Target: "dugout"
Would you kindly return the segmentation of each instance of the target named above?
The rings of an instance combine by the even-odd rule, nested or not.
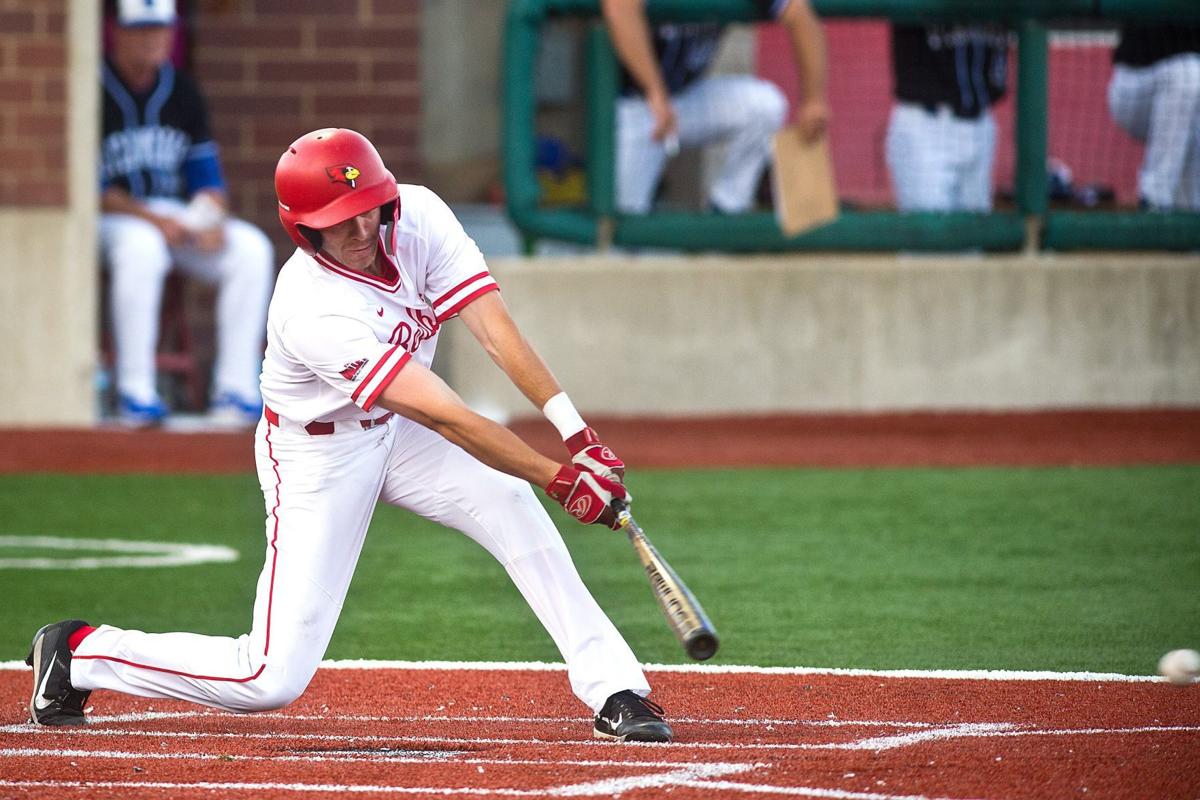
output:
[[[950,252],[975,249],[993,252],[1047,250],[1170,250],[1186,252],[1200,249],[1200,215],[1192,213],[1139,214],[1132,208],[1078,210],[1050,205],[1047,161],[1088,131],[1056,131],[1055,122],[1070,111],[1073,87],[1051,90],[1052,70],[1063,72],[1075,66],[1071,59],[1051,56],[1050,33],[1058,30],[1061,42],[1092,43],[1092,60],[1107,59],[1112,47],[1104,32],[1125,21],[1200,22],[1200,4],[1177,0],[812,0],[825,21],[871,18],[918,23],[965,21],[1003,23],[1012,33],[1014,98],[997,113],[1012,153],[1001,152],[997,161],[1012,176],[1007,195],[992,213],[899,213],[862,204],[846,208],[835,223],[790,239],[781,234],[770,212],[725,216],[659,209],[644,215],[619,215],[614,203],[614,104],[618,89],[616,61],[608,35],[598,19],[599,0],[515,0],[510,4],[504,43],[504,105],[503,128],[506,203],[512,220],[531,241],[541,237],[601,246],[735,252],[839,251],[847,252],[913,250]],[[537,177],[537,111],[539,56],[549,26],[564,19],[585,20],[584,115],[586,122],[586,200],[574,206],[544,203]],[[647,0],[647,12],[652,21],[745,23],[754,20],[752,3],[741,0]],[[1087,110],[1094,116],[1072,121],[1078,128],[1106,121],[1103,111]],[[888,102],[887,93],[877,98],[878,86],[864,89],[863,104]],[[836,163],[840,137],[837,108],[831,137]],[[848,155],[835,170],[854,164]],[[883,73],[876,81],[885,85],[890,78]]]

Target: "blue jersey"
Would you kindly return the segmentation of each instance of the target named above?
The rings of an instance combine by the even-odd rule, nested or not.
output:
[[[103,90],[103,123],[101,145],[101,190],[114,186],[124,189],[137,199],[163,197],[186,198],[203,188],[225,189],[216,146],[212,136],[205,102],[194,82],[169,64],[161,66],[155,84],[143,93],[134,92],[123,82],[111,63],[105,61],[102,70]]]
[[[715,57],[724,25],[720,23],[661,23],[652,27],[654,49],[665,84],[670,94],[675,95],[704,75]],[[780,15],[790,0],[753,0],[761,19],[775,18]],[[622,69],[622,94],[629,95],[642,93],[629,72]]]

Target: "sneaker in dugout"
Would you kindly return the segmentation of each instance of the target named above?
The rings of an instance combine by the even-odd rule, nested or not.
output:
[[[117,410],[118,420],[122,426],[134,429],[156,428],[162,426],[168,415],[168,411],[162,400],[156,397],[144,402],[123,394],[118,397]]]
[[[69,620],[44,626],[35,633],[26,664],[33,667],[34,689],[29,705],[31,721],[37,724],[53,726],[85,725],[84,706],[91,692],[77,690],[70,684],[70,667],[72,655],[68,645],[70,635],[88,623],[78,620]]]
[[[672,728],[662,719],[663,711],[661,706],[628,690],[611,695],[594,720],[594,738],[639,742],[670,742],[673,735]]]
[[[257,398],[248,399],[231,392],[221,392],[211,403],[207,417],[209,424],[216,428],[233,429],[250,429],[256,426],[263,412],[261,401]]]

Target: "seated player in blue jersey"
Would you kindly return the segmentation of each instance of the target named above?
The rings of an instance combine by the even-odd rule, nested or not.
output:
[[[100,241],[105,268],[110,271],[110,307],[115,344],[118,411],[122,422],[135,428],[160,424],[169,413],[156,387],[155,357],[164,280],[173,267],[218,286],[215,319],[217,334],[210,414],[215,423],[251,426],[262,415],[258,379],[263,354],[266,309],[274,277],[273,250],[263,231],[228,214],[226,187],[204,100],[193,80],[173,67],[170,58],[175,36],[175,0],[117,0],[109,53],[102,67],[103,108]]]
[[[772,136],[786,123],[787,100],[774,83],[749,75],[706,76],[724,29],[719,23],[650,24],[645,13],[645,0],[600,0],[607,26],[623,70],[622,91],[616,107],[616,185],[618,210],[624,213],[648,213],[666,163],[681,147],[700,147],[719,142],[729,145],[719,173],[707,190],[709,208],[721,213],[740,213],[751,209],[759,182],[770,156]],[[754,4],[763,19],[775,19],[787,29],[800,75],[801,99],[794,112],[795,122],[810,140],[823,135],[829,121],[824,34],[808,0],[755,0]]]

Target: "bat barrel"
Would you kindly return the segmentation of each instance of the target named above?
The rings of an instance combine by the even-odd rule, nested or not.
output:
[[[655,548],[628,510],[628,504],[621,500],[614,500],[612,506],[618,517],[619,524],[625,530],[641,561],[653,592],[666,621],[689,657],[699,661],[707,660],[716,654],[719,644],[715,629],[702,608],[687,586]]]
[[[711,658],[718,651],[719,641],[714,632],[702,630],[694,633],[686,638],[683,644],[688,655],[695,660],[702,661]]]

